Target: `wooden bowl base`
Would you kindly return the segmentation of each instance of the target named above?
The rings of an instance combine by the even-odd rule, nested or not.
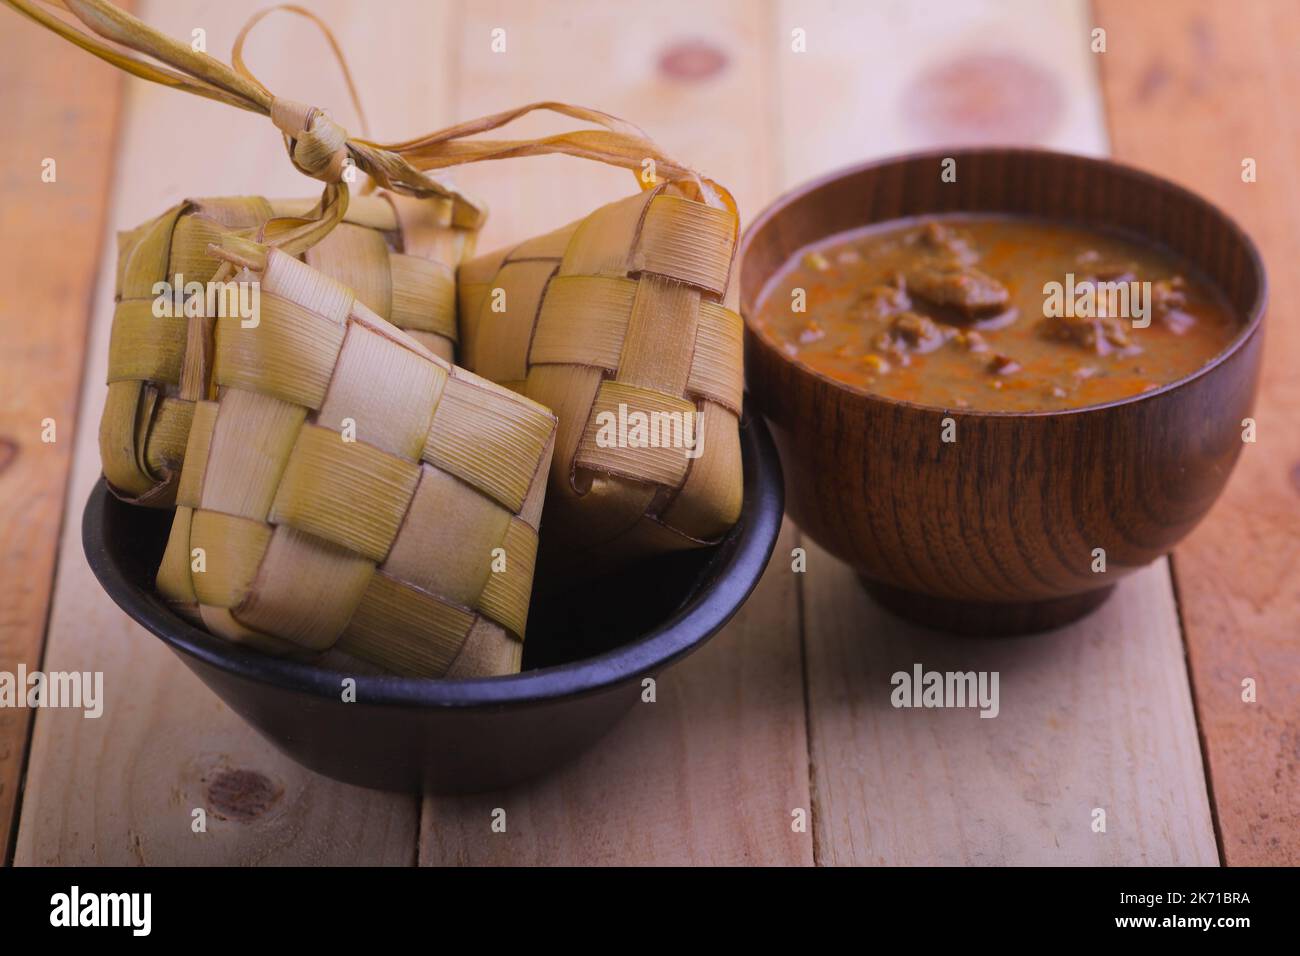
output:
[[[869,594],[887,609],[909,621],[942,631],[969,636],[998,637],[1037,633],[1066,625],[1098,608],[1113,592],[1114,584],[1080,594],[1046,600],[1002,603],[939,598],[894,587],[859,575]]]

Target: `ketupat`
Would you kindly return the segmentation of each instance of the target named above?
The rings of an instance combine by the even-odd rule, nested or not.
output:
[[[208,255],[207,246],[229,231],[250,234],[296,221],[310,213],[314,200],[267,200],[260,197],[229,197],[184,201],[157,218],[119,235],[115,311],[111,330],[106,401],[99,430],[103,469],[114,494],[136,503],[167,506],[173,502],[195,400],[207,396],[209,370],[187,362],[188,341],[210,333],[210,324],[181,315],[154,315],[158,283],[209,283],[221,262]],[[416,199],[384,192],[374,196],[352,198],[341,221],[319,238],[313,234],[302,256],[310,264],[355,290],[362,302],[444,359],[452,360],[456,334],[454,269],[473,248],[476,229],[454,225],[450,199]]]
[[[555,419],[546,408],[447,363],[374,314],[344,286],[280,251],[227,237],[227,254],[248,268],[235,279],[261,281],[262,309],[257,328],[243,328],[238,317],[217,319],[212,364],[218,400],[196,402],[178,493],[176,515],[158,576],[159,590],[179,609],[227,640],[250,644],[270,653],[312,657],[334,648],[388,672],[414,676],[478,676],[519,671],[546,476],[554,441]]]
[[[680,184],[666,184],[603,207],[568,227],[462,264],[458,277],[463,365],[555,409],[560,421],[548,492],[543,567],[562,576],[597,558],[615,560],[711,543],[735,523],[741,506],[742,480],[738,427],[743,388],[742,325],[739,315],[722,304],[728,285],[739,222],[728,201],[710,205],[693,198]],[[603,440],[602,429],[640,414],[671,428],[686,421],[685,436],[698,444],[691,448]]]

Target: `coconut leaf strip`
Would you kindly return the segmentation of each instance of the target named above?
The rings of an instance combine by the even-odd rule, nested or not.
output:
[[[142,415],[141,420],[146,430],[137,440],[137,447],[145,450],[145,462],[148,473],[173,478],[178,477],[182,465],[192,418],[192,403],[170,398],[162,398],[153,406],[151,414]]]
[[[680,397],[684,394],[693,360],[701,297],[698,289],[659,275],[642,275],[624,341],[616,377],[619,381],[660,392],[668,396]]]
[[[391,315],[393,289],[389,247],[381,232],[345,222],[339,225],[304,254],[307,264],[333,278],[353,292],[358,300],[381,316]]]
[[[410,461],[417,460],[424,445],[436,406],[448,377],[445,370],[409,349],[366,328],[353,324],[349,329],[316,422],[320,427],[338,430],[338,437],[361,442]]]
[[[190,534],[193,512],[193,508],[186,506],[178,506],[175,511],[165,549],[156,577],[156,585],[160,593],[170,604],[188,607],[196,616],[198,600],[194,589],[191,563]]]
[[[484,388],[456,369],[443,391],[423,453],[424,460],[457,476],[490,496],[514,513],[518,512],[531,485],[535,472],[519,464],[539,461],[554,427],[554,420],[544,408],[491,388]]]
[[[233,388],[222,391],[204,470],[200,495],[201,507],[257,520],[265,520],[273,502],[293,446],[306,415],[305,408],[268,395]]]
[[[497,560],[484,588],[479,605],[485,615],[503,625],[515,637],[522,641],[525,632],[538,543],[538,533],[521,520],[517,518],[511,520]]]
[[[185,202],[172,207],[160,216],[132,230],[119,234],[117,293],[119,299],[152,299],[155,295],[154,286],[158,281],[170,278],[169,266],[175,225],[186,208]]]
[[[565,364],[594,366],[613,372],[618,368],[624,340],[637,293],[638,283],[629,278],[598,276],[558,276],[553,279],[542,303],[529,357],[532,364]]]
[[[306,424],[298,435],[267,520],[275,524],[286,524],[354,551],[378,563],[387,556],[413,495],[420,475],[418,465],[360,442],[345,442],[336,430]]]
[[[192,578],[195,594],[200,604],[214,607],[229,608],[237,607],[247,596],[271,538],[271,529],[262,522],[214,511],[200,509],[193,512],[189,538],[191,555],[197,549],[199,554],[193,557]]]
[[[690,463],[682,444],[689,428],[694,428],[695,405],[653,390],[640,388],[615,381],[606,381],[601,387],[594,406],[592,419],[584,435],[576,457],[578,467],[629,477],[671,487],[677,487],[685,476]]]
[[[115,494],[131,500],[146,493],[157,484],[157,479],[144,468],[143,455],[137,453],[137,420],[145,386],[142,381],[120,381],[109,383],[98,436],[101,462],[104,474]]]
[[[347,286],[290,255],[280,254],[266,257],[266,266],[260,277],[262,296],[280,297],[341,326],[351,313],[356,296]]]
[[[698,403],[696,438],[701,454],[693,460],[681,489],[659,519],[676,532],[696,541],[714,541],[731,527],[741,507],[743,488],[735,479],[742,469],[739,434],[735,426],[735,411],[707,400]]]
[[[735,359],[743,353],[743,324],[738,314],[708,301],[701,302],[694,355],[687,384],[687,391],[693,395],[719,403],[738,415],[742,407],[744,382],[743,365]]]
[[[500,504],[454,476],[427,464],[421,467],[421,478],[407,514],[383,568],[390,575],[459,606],[476,607],[492,572],[493,551],[505,542],[512,514]]]
[[[153,315],[153,300],[132,299],[120,301],[116,306],[111,327],[108,363],[108,382],[131,380],[147,380],[174,385],[180,382],[188,320],[183,317],[157,316]]]
[[[380,665],[391,672],[413,676],[442,676],[456,659],[474,623],[474,615],[378,571],[371,579],[368,587],[339,644],[339,649]]]
[[[349,550],[285,525],[275,527],[255,585],[234,613],[235,619],[251,629],[291,641],[296,646],[314,651],[324,651],[335,643],[356,609],[374,573],[374,562]]]
[[[202,624],[214,634],[231,642],[247,646],[271,655],[306,660],[314,656],[313,652],[291,641],[252,629],[240,622],[228,608],[221,608],[208,605],[199,605],[198,610]]]
[[[719,297],[725,294],[731,265],[736,219],[725,210],[712,208],[680,196],[661,194],[656,196],[648,208],[634,259],[634,269],[665,275],[708,291]]]
[[[324,400],[345,333],[343,324],[318,314],[290,299],[264,292],[261,298],[260,318],[256,326],[248,326],[238,317],[219,320],[220,333],[217,337],[214,372],[214,379],[217,385],[258,391],[309,408],[318,408]]]
[[[487,313],[481,316],[477,334],[472,341],[466,343],[466,360],[475,364],[479,374],[496,382],[523,380],[526,376],[530,341],[543,291],[556,269],[555,262],[527,260],[505,264],[497,277],[502,287],[510,290],[503,299],[491,293],[482,307]]]
[[[392,293],[389,320],[401,329],[432,332],[454,341],[458,338],[455,307],[456,297],[454,270],[444,262],[393,252],[389,257]]]
[[[393,206],[383,193],[351,197],[348,208],[343,218],[344,222],[386,233],[396,233],[401,227]],[[270,214],[267,218],[279,217],[297,219],[307,218],[319,200],[297,197],[293,198],[274,198],[263,200],[267,205]],[[414,201],[419,210],[417,214],[422,220],[426,215],[425,206],[433,207],[436,200],[424,201]],[[437,217],[437,228],[445,227],[449,220],[429,208],[426,214]]]
[[[214,401],[195,402],[185,455],[185,463],[179,479],[177,493],[177,505],[193,508],[201,507],[201,491],[220,405]]]

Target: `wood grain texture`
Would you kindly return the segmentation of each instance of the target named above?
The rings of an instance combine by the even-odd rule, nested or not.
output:
[[[1271,302],[1261,387],[1256,407],[1258,442],[1246,446],[1232,482],[1208,518],[1175,552],[1174,565],[1189,658],[1224,859],[1230,865],[1295,865],[1300,862],[1300,491],[1300,369],[1300,333],[1292,305],[1300,294],[1300,185],[1293,174],[1300,143],[1300,121],[1293,107],[1300,74],[1295,38],[1300,37],[1300,7],[1283,0],[1224,6],[1207,0],[1137,5],[1111,0],[1097,2],[1097,22],[1108,31],[1108,49],[1100,63],[1116,157],[1159,171],[1203,194],[1235,217],[1259,244],[1270,276]],[[1249,156],[1257,162],[1258,182],[1242,182],[1242,161]],[[1244,679],[1257,681],[1258,702],[1242,701]]]
[[[1214,865],[1217,855],[1205,797],[1178,632],[1167,624],[1176,614],[1164,562],[1153,564],[1120,583],[1113,599],[1077,624],[1040,636],[976,640],[949,636],[900,622],[869,599],[848,567],[811,545],[806,576],[817,858],[821,864],[964,865],[1130,865]],[[974,709],[925,710],[892,707],[891,674],[911,671],[918,662],[926,671],[998,671],[1000,712],[986,720]],[[1105,833],[1093,831],[1094,810],[1105,810]]]
[[[425,798],[420,857],[422,863],[811,864],[811,834],[792,831],[792,810],[809,807],[796,597],[787,556],[794,543],[788,528],[765,579],[734,621],[702,650],[660,677],[656,704],[642,704],[595,750],[546,780],[507,792],[459,799]],[[747,1],[703,5],[677,1],[639,10],[634,24],[616,6],[585,0],[531,8],[509,3],[459,3],[459,32],[453,43],[459,87],[457,114],[469,117],[540,98],[562,99],[606,110],[638,123],[668,152],[717,177],[735,193],[744,217],[773,192],[768,119],[757,92],[766,88],[770,25]],[[493,213],[479,248],[485,250],[558,227],[634,190],[629,174],[567,158],[501,162],[458,173],[457,179],[486,200]],[[506,30],[506,53],[492,53],[489,46],[493,27]],[[506,810],[506,833],[491,832],[492,810]],[[529,134],[568,127],[539,119],[526,125]]]
[[[18,864],[261,863],[411,864],[415,858],[418,800],[363,790],[316,777],[281,755],[210,694],[162,644],[126,618],[97,586],[82,556],[79,531],[80,510],[100,470],[94,425],[103,401],[115,249],[109,236],[99,268],[70,490],[49,630],[45,669],[104,672],[105,713],[97,721],[68,710],[44,710],[36,722],[15,860]],[[127,94],[110,225],[131,229],[186,196],[254,194],[292,197],[318,194],[319,186],[291,170],[280,137],[265,119],[133,80]],[[341,1],[312,4],[343,36],[360,89],[388,91],[366,103],[378,137],[412,132],[412,119],[446,120],[443,67],[422,55],[429,38],[443,30],[441,10],[418,4],[365,9]],[[288,96],[310,97],[346,124],[352,121],[343,84],[321,38],[298,18],[283,16],[267,20],[246,46],[247,62],[270,88]],[[209,50],[225,55],[241,22],[263,3],[249,0],[218,7],[144,3],[138,14],[172,36],[188,37],[196,26],[206,29]],[[111,69],[81,56],[77,69],[82,84],[113,82]],[[208,833],[191,832],[192,810],[207,810]],[[40,39],[31,23],[6,23],[30,42]],[[406,82],[394,86],[392,72],[400,62]],[[68,108],[62,98],[50,100],[55,111]],[[291,72],[289,55],[305,67]]]
[[[1029,863],[1100,862],[1215,862],[1215,847],[1167,565],[1163,560],[1132,577],[1096,615],[1048,637],[984,643],[940,640],[883,613],[863,596],[852,571],[812,547],[803,584],[817,858],[822,863],[981,862]],[[786,185],[856,160],[964,142],[1023,142],[1101,154],[1107,146],[1088,43],[1089,17],[1085,3],[858,7],[788,2],[778,14],[783,40],[795,25],[807,30],[808,53],[778,57],[780,104],[787,135],[781,138]],[[918,661],[931,670],[1007,668],[1002,716],[982,721],[970,711],[892,710],[878,682]],[[1047,104],[1023,100],[1022,82],[1003,82],[1003,67],[1014,77],[1047,73],[1058,98]],[[968,113],[979,120],[956,127],[949,121],[963,109],[935,91],[933,77],[970,97]],[[1106,808],[1110,835],[1088,843],[1092,808]],[[1126,704],[1116,682],[1116,665],[1134,668],[1133,700]],[[891,35],[864,57],[859,37]],[[1139,752],[1158,764],[1135,772]],[[1027,109],[1036,119],[1007,121]]]
[[[88,88],[81,83],[82,52],[50,35],[39,35],[5,10],[7,29],[0,33],[0,82],[8,91],[0,110],[11,167],[0,180],[0,286],[8,291],[0,304],[0,609],[0,672],[15,673],[21,664],[31,671],[40,666],[67,480],[77,425],[77,401],[85,344],[86,308],[93,288],[103,232],[122,82],[111,76]],[[29,736],[31,710],[0,709],[0,862],[7,862]],[[56,161],[54,182],[42,182],[44,159]],[[43,419],[54,419],[54,442],[42,441]]]

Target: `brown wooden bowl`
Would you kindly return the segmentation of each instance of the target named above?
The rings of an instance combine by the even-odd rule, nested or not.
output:
[[[1105,600],[1118,578],[1168,552],[1201,519],[1219,495],[1243,445],[1243,420],[1251,414],[1260,363],[1266,279],[1259,253],[1244,232],[1216,206],[1166,180],[1113,162],[1031,149],[992,148],[936,152],[856,166],[812,182],[780,198],[749,227],[742,244],[741,310],[746,319],[747,384],[756,405],[771,422],[786,476],[788,512],[817,543],[854,567],[881,603],[906,617],[947,630],[984,634],[1022,633],[1058,626],[1085,614]],[[755,328],[752,320],[764,284],[800,247],[838,233],[889,219],[960,211],[1024,214],[1123,231],[1181,254],[1221,287],[1241,321],[1241,331],[1224,351],[1190,376],[1138,396],[1094,406],[1050,412],[993,412],[926,406],[878,396],[834,380],[798,363]],[[956,158],[957,182],[942,183],[939,166],[945,157]],[[957,441],[941,441],[942,420],[955,419]],[[1105,549],[1106,571],[1093,572],[1095,548]]]

